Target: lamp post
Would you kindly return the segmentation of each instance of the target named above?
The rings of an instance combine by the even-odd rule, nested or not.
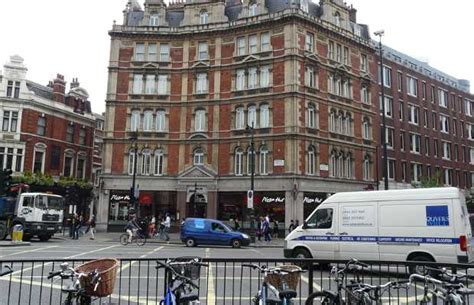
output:
[[[384,179],[384,189],[388,191],[388,174],[387,165],[388,161],[387,156],[387,151],[386,130],[386,126],[385,103],[385,93],[383,63],[382,37],[384,34],[384,30],[381,30],[374,32],[374,35],[379,37],[379,57],[380,63],[381,89],[382,111],[382,133],[383,157],[383,167],[382,167]],[[377,183],[378,185],[378,180]]]
[[[252,201],[254,197],[254,184],[255,162],[254,140],[253,134],[254,130],[254,124],[252,121],[252,126],[247,125],[246,130],[247,132],[250,136],[250,143],[251,165],[250,163],[251,179],[250,189],[252,196]],[[251,239],[251,242],[255,242],[255,233],[254,210],[253,205],[249,208],[249,212],[247,214],[250,219],[250,230],[249,235]]]
[[[138,212],[137,203],[136,196],[135,198],[136,182],[137,162],[138,162],[137,158],[138,154],[137,135],[135,131],[130,138],[129,140],[133,142],[134,144],[134,158],[132,182],[131,190],[130,195],[131,204],[133,207],[136,213]]]

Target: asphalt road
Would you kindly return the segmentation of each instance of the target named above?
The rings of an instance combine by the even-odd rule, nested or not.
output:
[[[55,238],[45,243],[33,241],[30,246],[20,247],[0,247],[0,264],[13,267],[14,274],[0,278],[0,305],[21,304],[63,304],[65,295],[60,289],[69,282],[59,280],[53,281],[47,280],[46,277],[50,271],[59,269],[59,262],[54,263],[48,260],[56,259],[70,261],[71,266],[76,266],[82,262],[95,258],[113,257],[121,259],[116,279],[114,292],[110,298],[95,300],[93,304],[159,304],[164,290],[164,271],[155,269],[156,264],[155,260],[181,256],[197,256],[205,258],[218,258],[223,260],[202,268],[198,282],[200,288],[199,292],[201,304],[217,305],[232,304],[251,304],[251,299],[257,292],[262,281],[259,273],[242,266],[240,259],[270,260],[269,265],[278,264],[276,260],[284,258],[280,241],[273,241],[270,245],[261,243],[254,247],[235,249],[228,247],[202,247],[188,248],[174,240],[172,243],[150,242],[143,246],[131,245],[123,246],[118,243],[118,235],[101,235],[94,241],[85,237],[76,242],[67,238]],[[422,295],[422,286],[418,285],[407,290],[393,291],[384,295],[383,304],[414,304]],[[316,270],[312,284],[314,291],[324,289],[335,290],[335,284],[327,270]],[[374,284],[406,278],[404,274],[389,273],[375,274],[364,274],[364,280]],[[302,274],[298,286],[298,296],[294,304],[304,304],[310,284],[309,273]],[[29,259],[42,259],[46,262],[28,262]],[[20,260],[25,260],[25,262],[11,264],[11,260]],[[474,304],[474,299],[468,304]]]

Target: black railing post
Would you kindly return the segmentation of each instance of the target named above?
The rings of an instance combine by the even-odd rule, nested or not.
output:
[[[314,265],[312,261],[308,263],[308,295],[313,293],[313,289],[314,273]]]

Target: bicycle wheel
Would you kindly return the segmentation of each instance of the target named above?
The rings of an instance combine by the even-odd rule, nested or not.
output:
[[[335,296],[327,292],[322,291],[320,292],[315,292],[309,295],[305,303],[305,305],[334,305],[338,304],[338,302]]]
[[[120,243],[123,245],[127,245],[128,243],[129,235],[126,233],[125,233],[121,235],[120,238]]]
[[[145,245],[146,241],[146,236],[140,234],[136,236],[136,242],[138,246],[142,246]]]

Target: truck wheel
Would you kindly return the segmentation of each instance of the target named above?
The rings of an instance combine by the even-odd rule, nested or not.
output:
[[[48,234],[44,235],[40,235],[38,236],[40,240],[40,241],[45,242],[49,240],[52,236]]]
[[[0,224],[0,240],[3,240],[7,238],[5,237],[7,237],[9,233],[5,225],[1,223]]]

